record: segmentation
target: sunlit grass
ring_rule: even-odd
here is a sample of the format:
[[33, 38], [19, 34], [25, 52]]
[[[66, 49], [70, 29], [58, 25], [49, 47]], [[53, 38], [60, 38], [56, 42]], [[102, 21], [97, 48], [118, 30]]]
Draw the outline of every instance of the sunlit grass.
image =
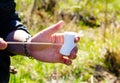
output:
[[[94, 33], [89, 31], [87, 34], [89, 34], [89, 36], [85, 35], [78, 44], [79, 51], [78, 52], [77, 57], [74, 61], [73, 59], [73, 64], [70, 66], [68, 66], [60, 64], [56, 63], [58, 64], [46, 63], [40, 62], [36, 60], [27, 58], [22, 56], [16, 56], [12, 57], [12, 65], [13, 65], [18, 69], [18, 73], [16, 75], [12, 75], [11, 73], [11, 83], [43, 83], [48, 82], [48, 83], [55, 79], [55, 80], [60, 81], [63, 83], [73, 83], [85, 82], [91, 78], [93, 72], [94, 74], [94, 66], [99, 64], [104, 66], [104, 55], [103, 57], [104, 51], [104, 46], [113, 47], [110, 49], [114, 49], [113, 48], [117, 50], [119, 49], [119, 41], [120, 41], [118, 37], [119, 33], [117, 34], [116, 32], [115, 35], [114, 40], [110, 39], [112, 38], [108, 36], [106, 39], [107, 40], [106, 43], [103, 43], [103, 40], [100, 40], [97, 36], [101, 34], [95, 33], [98, 32], [99, 32], [99, 28], [98, 31], [92, 30], [92, 31], [96, 32]], [[90, 36], [92, 33], [92, 37]], [[108, 32], [107, 35], [109, 34]], [[95, 34], [99, 34], [97, 35]], [[84, 32], [85, 34], [85, 31]]]
[[[105, 41], [103, 41], [102, 29], [100, 27], [98, 28], [91, 28], [87, 26], [85, 26], [81, 24], [77, 25], [68, 23], [66, 23], [63, 30], [75, 31], [78, 32], [81, 30], [83, 30], [83, 32], [84, 36], [83, 36], [78, 44], [78, 48], [79, 48], [77, 55], [77, 57], [74, 61], [73, 59], [73, 63], [71, 66], [67, 66], [62, 64], [57, 63], [57, 64], [48, 63], [44, 63], [36, 60], [34, 59], [30, 59], [26, 57], [18, 55], [10, 58], [12, 59], [11, 65], [16, 66], [14, 67], [18, 69], [18, 73], [14, 75], [11, 74], [10, 83], [54, 83], [52, 82], [59, 83], [78, 83], [83, 82], [88, 83], [88, 81], [90, 81], [93, 75], [94, 71], [94, 67], [97, 65], [101, 65], [105, 66], [104, 61], [104, 57], [105, 49], [108, 48], [117, 52], [119, 52], [120, 50], [119, 46], [120, 41], [119, 34], [120, 36], [120, 32], [119, 28], [113, 28], [116, 26], [111, 26], [109, 25], [106, 30], [106, 32]], [[21, 17], [23, 18], [26, 11], [31, 6], [32, 0], [21, 0], [23, 1], [16, 0], [16, 2], [18, 2], [17, 10], [24, 14], [23, 15], [23, 17], [21, 13]], [[100, 1], [100, 3], [94, 4], [95, 9], [93, 12], [100, 20], [104, 21], [104, 16], [103, 9], [105, 7], [101, 7], [102, 0], [98, 0]], [[74, 5], [73, 8], [76, 7], [76, 4], [73, 4], [74, 0], [66, 0], [67, 4], [62, 1], [60, 3], [57, 7], [61, 9], [72, 8], [71, 5]], [[31, 29], [30, 33], [34, 34], [38, 31], [32, 31], [36, 29]], [[24, 2], [25, 7], [25, 10], [24, 11], [22, 5], [20, 4]], [[82, 6], [84, 6], [84, 2], [86, 1], [82, 0]], [[92, 8], [91, 5], [88, 5], [87, 8]], [[51, 25], [48, 23], [46, 23], [45, 27], [46, 26]], [[33, 19], [39, 19], [37, 16]], [[39, 27], [41, 26], [35, 25], [35, 27]], [[90, 14], [90, 10], [86, 12], [89, 12]], [[114, 6], [113, 9], [111, 10], [114, 10]], [[92, 4], [92, 3], [93, 2], [89, 3]], [[114, 4], [116, 4], [115, 1]], [[84, 9], [83, 9], [84, 11], [86, 10]], [[30, 6], [28, 7], [25, 6]], [[91, 0], [93, 1], [95, 0]], [[118, 1], [120, 0], [116, 0]]]

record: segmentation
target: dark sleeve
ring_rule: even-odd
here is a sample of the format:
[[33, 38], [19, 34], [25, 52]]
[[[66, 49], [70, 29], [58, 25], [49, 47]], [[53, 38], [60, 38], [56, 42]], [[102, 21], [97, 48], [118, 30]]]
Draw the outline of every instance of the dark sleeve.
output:
[[8, 26], [10, 30], [10, 31], [19, 30], [23, 30], [27, 32], [28, 34], [29, 32], [26, 26], [23, 24], [18, 20], [12, 20], [9, 24]]
[[15, 4], [14, 0], [0, 0], [0, 24], [6, 21], [11, 18], [11, 17], [14, 13], [15, 12], [16, 2]]
[[9, 33], [13, 32], [11, 31], [19, 30], [23, 30], [27, 32], [29, 34], [30, 34], [26, 26], [23, 24], [18, 20], [11, 20], [10, 22], [5, 24], [2, 26], [1, 27], [0, 31], [1, 30], [0, 36], [5, 39]]

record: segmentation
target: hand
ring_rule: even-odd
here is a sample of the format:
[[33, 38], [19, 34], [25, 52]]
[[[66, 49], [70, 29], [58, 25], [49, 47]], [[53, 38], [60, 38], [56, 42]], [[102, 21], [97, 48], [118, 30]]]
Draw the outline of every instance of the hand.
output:
[[[76, 47], [72, 50], [69, 57], [66, 57], [60, 54], [59, 51], [61, 47], [62, 46], [57, 46], [51, 45], [47, 46], [49, 45], [29, 45], [28, 47], [29, 51], [34, 58], [41, 61], [45, 62], [58, 63], [63, 63], [68, 65], [72, 64], [72, 59], [75, 59], [76, 57], [76, 55], [78, 48]], [[32, 37], [29, 41], [30, 42], [40, 42], [55, 43], [59, 43], [63, 44], [64, 40], [63, 35], [63, 33], [55, 33], [61, 29], [64, 23], [65, 22], [62, 21], [58, 22], [58, 23], [51, 26], [38, 33]], [[75, 40], [75, 42], [78, 42], [79, 41], [79, 37], [76, 37]]]
[[7, 44], [1, 37], [0, 39], [0, 50], [3, 50], [7, 48]]

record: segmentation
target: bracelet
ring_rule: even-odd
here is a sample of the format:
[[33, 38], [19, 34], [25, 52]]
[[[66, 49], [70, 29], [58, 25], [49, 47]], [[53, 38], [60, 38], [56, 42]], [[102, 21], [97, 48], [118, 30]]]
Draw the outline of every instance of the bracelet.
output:
[[[23, 44], [25, 56], [30, 57], [28, 58], [32, 58], [32, 55], [31, 57], [30, 53], [27, 48], [27, 44]], [[31, 39], [31, 36], [27, 36], [29, 37], [25, 39], [27, 40], [23, 42], [27, 42], [30, 37]]]

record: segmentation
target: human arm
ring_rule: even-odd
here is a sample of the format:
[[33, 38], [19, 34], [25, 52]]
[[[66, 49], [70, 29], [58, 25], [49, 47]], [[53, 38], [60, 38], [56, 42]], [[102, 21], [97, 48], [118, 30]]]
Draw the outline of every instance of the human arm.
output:
[[[77, 47], [74, 48], [71, 52], [69, 57], [67, 57], [67, 58], [60, 54], [59, 51], [61, 47], [62, 46], [57, 46], [49, 45], [51, 46], [45, 45], [26, 45], [27, 49], [27, 50], [32, 57], [40, 61], [54, 63], [63, 63], [69, 65], [73, 62], [72, 61], [71, 59], [74, 59], [76, 56], [77, 51]], [[63, 38], [63, 33], [55, 33], [61, 29], [64, 23], [65, 22], [61, 21], [59, 22], [58, 23], [51, 26], [39, 32], [29, 39], [28, 42], [39, 42], [54, 43], [59, 43], [63, 44], [64, 39]], [[15, 31], [10, 33], [7, 38], [7, 41], [14, 41], [21, 42], [26, 41], [26, 38], [28, 38], [29, 34], [22, 30], [17, 30]], [[16, 54], [20, 54], [25, 55], [25, 50], [23, 45], [8, 45], [8, 49], [10, 52], [14, 52]], [[79, 38], [80, 37], [76, 37], [75, 40], [75, 42], [78, 42]]]

